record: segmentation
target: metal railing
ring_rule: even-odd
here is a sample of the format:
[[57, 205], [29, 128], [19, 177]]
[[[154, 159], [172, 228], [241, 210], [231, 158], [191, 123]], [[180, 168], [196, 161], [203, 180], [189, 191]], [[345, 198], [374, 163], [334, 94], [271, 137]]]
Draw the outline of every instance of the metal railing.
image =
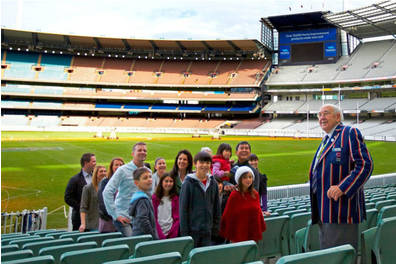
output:
[[48, 210], [46, 206], [42, 209], [36, 210], [26, 210], [8, 213], [8, 212], [1, 213], [1, 226], [3, 234], [8, 233], [25, 233], [29, 231], [40, 230], [46, 229], [47, 221], [47, 216]]

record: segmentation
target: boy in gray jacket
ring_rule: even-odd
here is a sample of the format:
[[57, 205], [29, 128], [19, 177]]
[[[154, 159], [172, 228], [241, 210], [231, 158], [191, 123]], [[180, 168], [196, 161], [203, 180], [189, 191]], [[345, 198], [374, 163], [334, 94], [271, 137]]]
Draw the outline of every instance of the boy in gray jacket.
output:
[[153, 239], [158, 239], [158, 235], [157, 233], [154, 212], [151, 199], [149, 194], [151, 190], [152, 186], [152, 177], [151, 172], [147, 167], [143, 167], [135, 170], [133, 174], [134, 183], [138, 189], [133, 195], [130, 202], [129, 214], [132, 218], [132, 236], [148, 234], [152, 235]]

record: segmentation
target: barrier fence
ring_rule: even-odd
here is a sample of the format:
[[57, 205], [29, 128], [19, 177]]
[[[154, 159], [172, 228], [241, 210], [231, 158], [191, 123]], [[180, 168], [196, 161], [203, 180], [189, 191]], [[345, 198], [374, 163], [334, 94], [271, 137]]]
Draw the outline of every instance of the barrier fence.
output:
[[36, 210], [26, 210], [8, 213], [8, 212], [1, 213], [1, 226], [3, 234], [8, 233], [25, 233], [29, 231], [41, 230], [46, 229], [47, 221], [47, 216], [48, 210], [46, 206], [42, 209]]

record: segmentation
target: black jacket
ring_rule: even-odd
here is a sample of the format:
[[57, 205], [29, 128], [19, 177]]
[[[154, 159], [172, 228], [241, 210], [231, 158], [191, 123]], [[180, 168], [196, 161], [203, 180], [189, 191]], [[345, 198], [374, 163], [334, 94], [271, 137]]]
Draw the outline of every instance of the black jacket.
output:
[[221, 213], [218, 189], [217, 183], [212, 175], [208, 178], [209, 184], [208, 188], [204, 191], [199, 180], [196, 178], [195, 174], [188, 174], [182, 185], [179, 198], [180, 202], [179, 211], [180, 209], [180, 230], [181, 236], [191, 235], [193, 233], [208, 233], [212, 235], [218, 234], [220, 221]]
[[82, 170], [80, 172], [71, 178], [70, 179], [67, 185], [64, 196], [64, 199], [66, 203], [67, 204], [73, 208], [73, 210], [78, 211], [80, 210], [80, 205], [83, 187], [86, 185], [86, 182], [83, 175]]
[[103, 196], [103, 191], [105, 188], [109, 180], [108, 178], [103, 178], [100, 182], [98, 188], [98, 201], [99, 217], [102, 219], [106, 221], [112, 220], [112, 217], [108, 214], [104, 203]]

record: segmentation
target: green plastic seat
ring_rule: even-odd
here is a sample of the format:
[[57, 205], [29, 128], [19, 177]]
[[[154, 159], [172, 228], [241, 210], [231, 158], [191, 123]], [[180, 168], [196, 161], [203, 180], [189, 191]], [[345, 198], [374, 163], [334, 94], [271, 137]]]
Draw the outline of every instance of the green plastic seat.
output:
[[9, 239], [21, 237], [27, 237], [31, 236], [29, 234], [17, 233], [11, 233], [7, 234], [2, 234], [1, 237], [1, 241], [6, 240], [4, 239]]
[[297, 209], [283, 212], [282, 216], [283, 215], [288, 215], [290, 217], [295, 214], [307, 212], [308, 211], [304, 208], [300, 209]]
[[308, 222], [311, 218], [311, 214], [310, 212], [306, 212], [304, 213], [298, 213], [291, 216], [289, 222], [288, 234], [289, 252], [290, 254], [294, 254], [297, 253], [296, 248], [295, 239], [295, 235], [296, 231], [304, 227], [306, 227]]
[[350, 245], [344, 245], [340, 246], [311, 252], [297, 254], [281, 257], [275, 264], [302, 264], [315, 263], [338, 264], [353, 264], [355, 260], [355, 252], [354, 248]]
[[277, 217], [273, 217], [266, 219], [266, 230], [263, 234], [262, 240], [258, 241], [259, 255], [260, 258], [266, 258], [275, 256], [284, 255], [288, 254], [288, 226], [289, 216], [279, 216]]
[[18, 240], [14, 240], [9, 243], [12, 244], [16, 244], [21, 248], [23, 248], [23, 245], [28, 243], [37, 242], [41, 242], [45, 241], [54, 240], [53, 237], [40, 237], [36, 238], [27, 238]]
[[57, 246], [62, 245], [75, 243], [74, 242], [72, 238], [66, 238], [64, 239], [57, 239], [46, 241], [35, 242], [27, 243], [23, 245], [22, 249], [29, 249], [33, 251], [34, 256], [37, 256], [39, 252], [40, 249], [43, 248], [51, 246]]
[[100, 233], [97, 231], [91, 231], [89, 232], [76, 232], [65, 234], [60, 235], [59, 238], [71, 238], [76, 242], [79, 237], [84, 236], [98, 234]]
[[73, 231], [60, 231], [47, 234], [44, 236], [53, 236], [55, 240], [56, 239], [59, 239], [61, 235], [72, 234], [79, 233], [81, 233], [77, 230]]
[[52, 236], [52, 234], [66, 233], [68, 231], [64, 230], [60, 230], [55, 229], [51, 230], [41, 230], [41, 232], [36, 232], [35, 235], [38, 235], [42, 237], [48, 236]]
[[100, 264], [107, 261], [126, 259], [129, 257], [129, 249], [127, 245], [118, 245], [114, 246], [104, 247], [89, 249], [72, 251], [68, 252], [62, 254], [60, 258], [60, 264], [74, 264], [79, 263], [96, 264]]
[[43, 230], [39, 230], [33, 231], [30, 233], [34, 235], [44, 236], [49, 233], [57, 232], [60, 230], [52, 229], [47, 229]]
[[264, 264], [264, 262], [259, 260], [257, 261], [249, 262], [243, 264]]
[[375, 203], [370, 202], [366, 202], [365, 204], [366, 210], [370, 209], [375, 208]]
[[2, 264], [54, 264], [54, 259], [52, 256], [46, 255], [47, 256], [42, 256], [27, 258], [16, 260], [2, 262]]
[[182, 262], [182, 258], [179, 252], [172, 252], [170, 253], [160, 254], [132, 259], [122, 260], [113, 261], [102, 263], [105, 264], [155, 264], [181, 264]]
[[377, 263], [395, 263], [396, 259], [395, 247], [396, 243], [396, 217], [391, 217], [389, 218], [382, 219], [377, 227], [377, 230], [373, 247], [373, 251], [376, 257]]
[[92, 234], [91, 235], [81, 236], [77, 238], [77, 242], [80, 243], [94, 241], [96, 242], [98, 246], [102, 245], [102, 242], [106, 239], [116, 238], [120, 238], [122, 237], [122, 233], [118, 232], [114, 232], [110, 233]]
[[376, 202], [375, 207], [378, 211], [380, 211], [382, 207], [389, 205], [393, 205], [396, 204], [396, 200], [392, 199], [387, 200], [381, 201]]
[[63, 253], [71, 251], [89, 249], [97, 248], [97, 246], [96, 242], [87, 242], [85, 243], [77, 243], [64, 245], [56, 246], [52, 246], [41, 248], [39, 251], [39, 256], [50, 255], [54, 257], [55, 263], [60, 263], [60, 258]]
[[373, 227], [371, 228], [366, 230], [361, 233], [361, 263], [364, 264], [370, 264], [372, 263], [372, 259], [373, 253], [372, 255], [372, 250], [377, 229], [377, 227]]
[[392, 217], [396, 216], [396, 205], [390, 205], [382, 207], [378, 214], [377, 221], [377, 223], [379, 223], [381, 219]]
[[1, 247], [1, 253], [6, 253], [15, 251], [19, 250], [19, 246], [14, 244], [15, 245], [6, 245]]
[[107, 239], [102, 242], [102, 247], [118, 245], [125, 244], [129, 246], [129, 254], [132, 255], [134, 254], [136, 245], [141, 242], [150, 241], [152, 240], [152, 236], [150, 235], [140, 235], [142, 236], [123, 237], [119, 238], [115, 238]]
[[296, 210], [296, 207], [292, 206], [291, 207], [281, 208], [276, 209], [275, 212], [276, 212], [280, 215], [283, 215], [284, 212], [289, 211]]
[[194, 242], [191, 236], [185, 236], [183, 237], [174, 238], [162, 240], [157, 240], [141, 242], [136, 245], [135, 250], [133, 257], [134, 258], [142, 257], [159, 254], [171, 252], [179, 252], [182, 257], [182, 261], [187, 260], [189, 252], [194, 248]]
[[300, 229], [295, 232], [295, 252], [297, 253], [301, 253], [305, 252], [304, 247], [305, 238], [305, 234], [307, 229], [307, 227], [305, 227]]
[[19, 250], [15, 251], [6, 253], [2, 253], [1, 256], [1, 262], [13, 260], [16, 260], [26, 258], [33, 257], [33, 252], [30, 250]]
[[23, 236], [19, 236], [7, 238], [5, 238], [1, 240], [1, 244], [2, 246], [4, 245], [8, 245], [13, 241], [21, 240], [26, 239], [32, 239], [39, 238], [41, 237], [37, 235], [29, 236], [31, 235], [27, 235]]
[[186, 263], [189, 264], [213, 263], [220, 264], [237, 264], [255, 261], [259, 260], [258, 259], [258, 249], [257, 244], [251, 240], [242, 242], [220, 245], [195, 248], [190, 252], [188, 259]]
[[[359, 224], [358, 227], [358, 235], [359, 233], [360, 234], [366, 230], [375, 226], [377, 222], [378, 209], [373, 208], [371, 209], [366, 210], [366, 220]], [[361, 236], [359, 234], [358, 240], [358, 254], [360, 254], [361, 244]]]

